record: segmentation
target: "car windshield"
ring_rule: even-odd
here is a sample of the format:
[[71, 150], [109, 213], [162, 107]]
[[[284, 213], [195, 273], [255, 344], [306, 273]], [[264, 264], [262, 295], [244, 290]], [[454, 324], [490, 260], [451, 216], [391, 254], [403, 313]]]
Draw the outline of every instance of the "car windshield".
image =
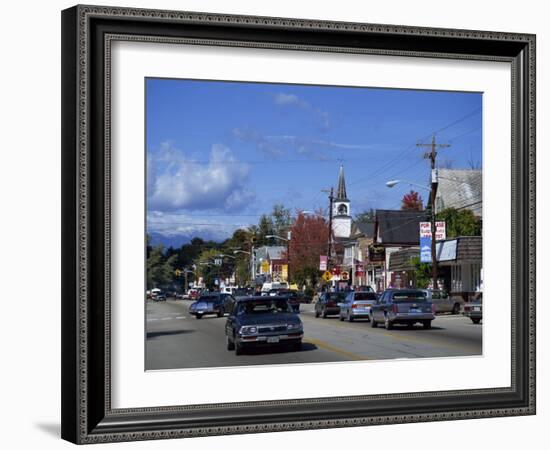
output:
[[356, 292], [354, 298], [356, 300], [376, 300], [377, 298], [376, 294], [372, 292]]
[[286, 300], [278, 299], [280, 300], [272, 300], [266, 301], [262, 300], [241, 302], [238, 309], [238, 314], [257, 314], [274, 313], [272, 314], [291, 312], [291, 308]]
[[328, 295], [328, 299], [331, 300], [335, 301], [334, 300], [338, 301], [343, 299], [346, 297], [346, 293], [331, 293]]
[[426, 302], [426, 296], [424, 292], [420, 291], [405, 291], [403, 292], [394, 292], [392, 298], [394, 303], [418, 302]]

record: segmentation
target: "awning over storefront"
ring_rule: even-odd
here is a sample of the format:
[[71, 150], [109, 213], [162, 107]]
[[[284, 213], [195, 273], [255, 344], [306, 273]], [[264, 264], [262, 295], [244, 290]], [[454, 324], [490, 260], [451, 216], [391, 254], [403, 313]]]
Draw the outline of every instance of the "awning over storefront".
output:
[[[482, 240], [481, 236], [462, 236], [456, 238], [440, 241], [436, 243], [436, 253], [439, 266], [445, 267], [458, 263], [481, 263], [482, 259]], [[405, 271], [414, 270], [413, 258], [420, 256], [420, 252], [419, 247], [409, 247], [394, 252], [390, 255], [388, 271]]]

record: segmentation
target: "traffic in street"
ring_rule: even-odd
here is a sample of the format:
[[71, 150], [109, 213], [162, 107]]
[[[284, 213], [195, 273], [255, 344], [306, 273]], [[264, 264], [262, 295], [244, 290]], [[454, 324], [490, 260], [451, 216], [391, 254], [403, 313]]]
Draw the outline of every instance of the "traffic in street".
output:
[[146, 300], [146, 370], [241, 366], [267, 364], [293, 364], [371, 360], [472, 356], [482, 356], [482, 327], [463, 315], [447, 313], [437, 314], [428, 330], [420, 324], [397, 324], [388, 330], [382, 325], [374, 328], [369, 320], [364, 318], [348, 321], [338, 315], [316, 315], [315, 303], [301, 304], [299, 314], [295, 314], [303, 325], [303, 339], [300, 347], [283, 345], [253, 348], [239, 354], [228, 349], [226, 331], [229, 313], [204, 315], [199, 321], [190, 309], [193, 301], [168, 299], [164, 301]]

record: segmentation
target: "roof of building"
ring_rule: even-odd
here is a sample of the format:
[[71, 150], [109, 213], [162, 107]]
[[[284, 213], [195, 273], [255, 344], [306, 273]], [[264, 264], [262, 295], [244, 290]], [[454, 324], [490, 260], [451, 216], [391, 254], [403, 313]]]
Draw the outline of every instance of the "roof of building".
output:
[[286, 252], [287, 250], [285, 246], [263, 246], [255, 249], [256, 258], [262, 258], [272, 260], [280, 260], [285, 259]]
[[340, 168], [339, 173], [338, 186], [336, 195], [335, 200], [338, 201], [349, 201], [347, 197], [345, 182], [344, 171], [343, 165], [341, 165]]
[[352, 226], [351, 237], [357, 238], [358, 237], [373, 237], [374, 233], [374, 225], [375, 225], [374, 221], [353, 221]]
[[481, 170], [464, 169], [438, 169], [438, 185], [435, 205], [436, 213], [450, 207], [464, 209], [469, 209], [476, 215], [481, 216], [482, 212], [482, 174]]
[[376, 210], [376, 216], [375, 229], [374, 231], [379, 243], [386, 244], [419, 245], [419, 224], [420, 222], [429, 220], [429, 214], [424, 210]]

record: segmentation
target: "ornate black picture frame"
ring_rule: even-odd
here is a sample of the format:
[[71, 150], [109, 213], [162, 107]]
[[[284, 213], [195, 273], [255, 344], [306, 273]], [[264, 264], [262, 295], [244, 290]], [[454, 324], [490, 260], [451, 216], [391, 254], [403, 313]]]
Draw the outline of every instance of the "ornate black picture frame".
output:
[[[479, 418], [535, 414], [535, 35], [525, 34], [288, 19], [88, 6], [76, 6], [62, 12], [62, 438], [78, 444], [214, 435]], [[147, 42], [229, 46], [326, 52], [337, 52], [510, 62], [512, 69], [512, 193], [512, 343], [511, 387], [502, 388], [287, 400], [131, 409], [111, 408], [110, 297], [110, 44], [117, 40], [140, 40]]]

